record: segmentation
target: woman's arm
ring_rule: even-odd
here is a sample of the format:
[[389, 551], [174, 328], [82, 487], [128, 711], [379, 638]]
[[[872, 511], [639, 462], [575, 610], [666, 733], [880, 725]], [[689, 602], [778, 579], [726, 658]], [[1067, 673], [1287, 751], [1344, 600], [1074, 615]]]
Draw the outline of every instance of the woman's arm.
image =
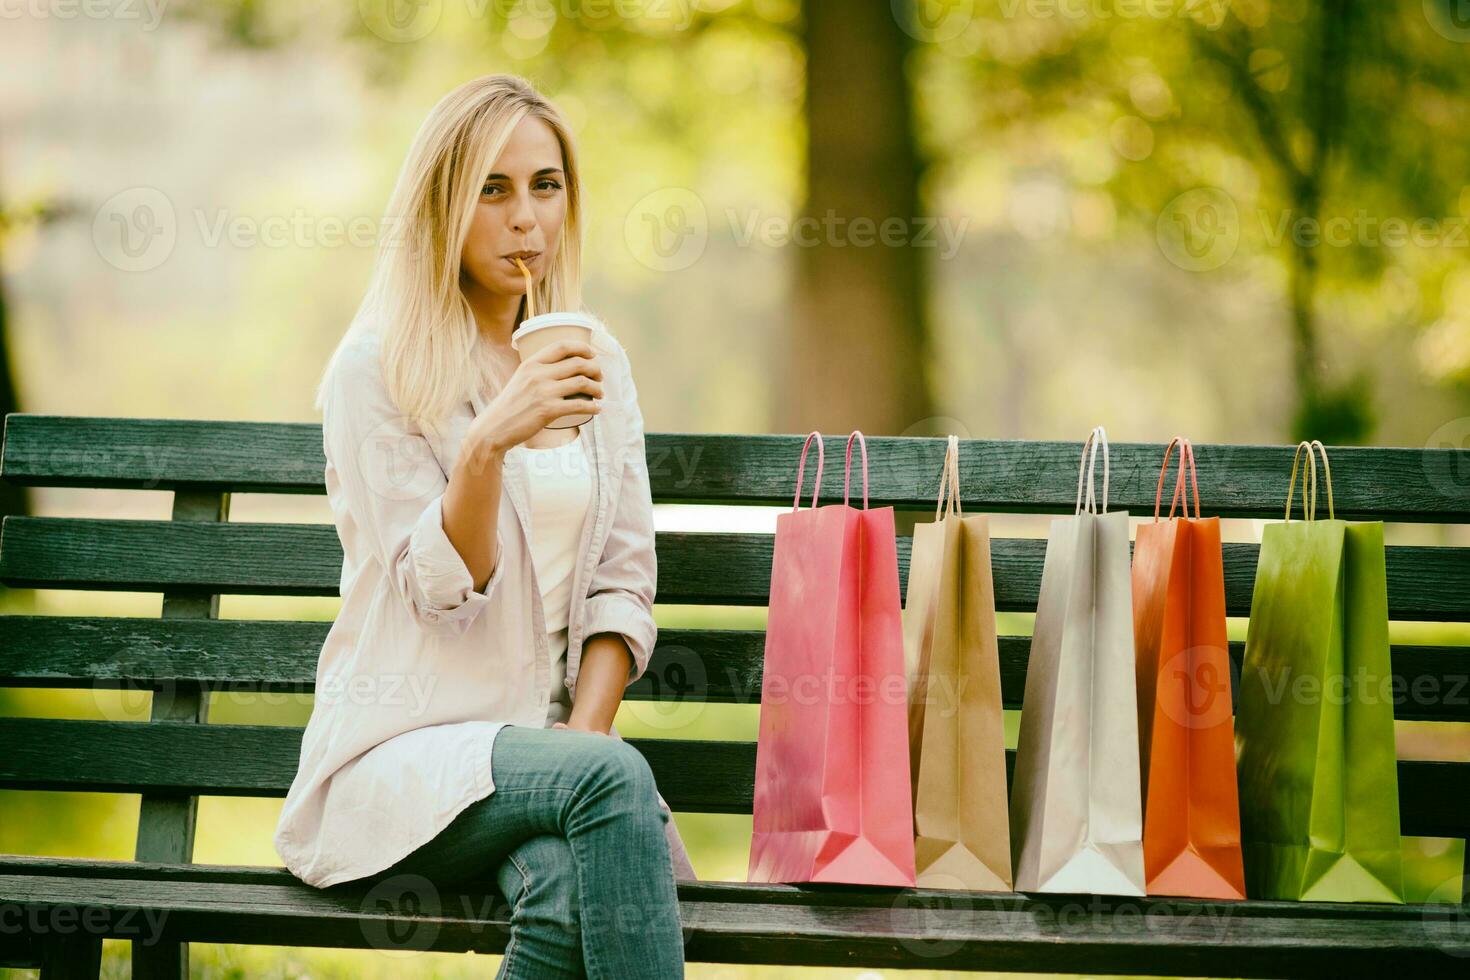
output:
[[[332, 370], [323, 406], [323, 444], [328, 466], [328, 493], [345, 551], [357, 558], [369, 551], [384, 567], [393, 592], [423, 631], [462, 634], [487, 605], [503, 569], [485, 574], [503, 548], [501, 533], [492, 520], [482, 536], [469, 530], [475, 508], [465, 507], [462, 500], [481, 491], [475, 484], [499, 479], [499, 471], [490, 466], [471, 477], [447, 481], [423, 433], [396, 409], [382, 381], [375, 344], [363, 344], [346, 351]], [[476, 571], [472, 573], [463, 555], [475, 554]]]
[[625, 638], [617, 632], [604, 632], [588, 637], [584, 643], [577, 679], [577, 694], [566, 727], [608, 734], [622, 700], [633, 658]]
[[446, 534], [462, 558], [472, 577], [475, 591], [480, 591], [498, 568], [500, 556], [498, 546], [498, 518], [502, 489], [502, 476], [506, 450], [490, 436], [477, 436], [471, 431], [464, 440], [450, 476], [443, 500], [443, 526]]

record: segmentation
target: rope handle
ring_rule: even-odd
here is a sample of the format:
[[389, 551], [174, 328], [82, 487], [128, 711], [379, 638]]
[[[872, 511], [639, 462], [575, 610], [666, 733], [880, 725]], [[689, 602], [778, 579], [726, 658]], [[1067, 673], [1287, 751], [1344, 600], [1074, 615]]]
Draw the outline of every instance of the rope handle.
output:
[[1187, 520], [1189, 507], [1189, 496], [1184, 483], [1186, 463], [1193, 490], [1196, 520], [1200, 520], [1200, 510], [1199, 497], [1192, 444], [1189, 439], [1177, 435], [1166, 448], [1156, 491], [1154, 521], [1159, 522], [1162, 488], [1166, 477], [1169, 459], [1175, 444], [1181, 446], [1175, 485], [1175, 490], [1168, 518], [1173, 519], [1176, 506], [1183, 500], [1183, 515]]
[[1325, 445], [1318, 440], [1313, 440], [1312, 444], [1318, 451], [1321, 456], [1329, 510], [1329, 519], [1335, 519], [1335, 512], [1329, 462]]
[[[948, 435], [935, 515], [936, 522], [941, 519], [941, 506], [946, 517], [951, 513], [963, 513], [958, 490], [959, 479], [958, 462], [959, 441], [956, 435]], [[946, 487], [949, 491], [946, 499]]]
[[799, 505], [804, 475], [804, 469], [810, 444], [815, 437], [819, 453], [817, 466], [811, 498], [811, 507], [816, 508], [824, 460], [824, 453], [823, 444], [819, 431], [814, 430], [807, 437], [802, 449], [798, 470], [793, 508], [793, 512], [799, 509]]
[[[1321, 457], [1329, 510], [1329, 519], [1335, 519], [1335, 509], [1331, 481], [1330, 466], [1325, 446], [1319, 440], [1305, 441], [1305, 440], [1299, 443], [1294, 454], [1291, 479], [1289, 484], [1285, 515], [1285, 520], [1289, 522], [1291, 518], [1292, 497], [1294, 492], [1296, 475], [1302, 450], [1306, 449], [1311, 466], [1309, 477], [1304, 470], [1303, 489], [1303, 507], [1304, 519], [1310, 521], [1316, 519], [1317, 494], [1315, 449]], [[1310, 492], [1310, 506], [1307, 499]]]
[[[1087, 511], [1094, 514], [1107, 512], [1108, 489], [1110, 466], [1108, 445], [1105, 431], [1102, 426], [1096, 426], [1082, 446], [1082, 461], [1079, 465], [1079, 474], [1077, 498], [1073, 514], [1083, 513], [1083, 496], [1084, 474], [1087, 491]], [[1103, 463], [1102, 510], [1098, 510], [1094, 492], [1095, 472], [1095, 464], [1099, 445], [1102, 447]]]
[[863, 492], [863, 510], [868, 509], [868, 494], [869, 488], [868, 463], [865, 439], [860, 431], [855, 429], [850, 435], [847, 442], [846, 461], [844, 480], [844, 506], [848, 505], [849, 485], [851, 467], [852, 443], [854, 438], [858, 439], [860, 445], [862, 460]]
[[1298, 444], [1293, 459], [1293, 465], [1286, 503], [1285, 519], [1288, 523], [1291, 519], [1292, 499], [1294, 492], [1296, 476], [1302, 451], [1306, 450], [1311, 467], [1310, 471], [1304, 471], [1303, 486], [1303, 511], [1305, 520], [1311, 521], [1316, 519], [1317, 494], [1316, 459], [1313, 450], [1320, 454], [1326, 488], [1329, 511], [1329, 519], [1335, 519], [1335, 509], [1331, 481], [1330, 466], [1325, 446], [1318, 439], [1309, 442], [1304, 440]]

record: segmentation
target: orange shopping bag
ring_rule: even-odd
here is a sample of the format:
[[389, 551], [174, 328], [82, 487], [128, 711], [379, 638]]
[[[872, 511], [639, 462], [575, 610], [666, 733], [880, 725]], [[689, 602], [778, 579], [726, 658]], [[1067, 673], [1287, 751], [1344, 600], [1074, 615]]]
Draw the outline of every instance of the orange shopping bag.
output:
[[[1233, 899], [1245, 898], [1219, 517], [1201, 519], [1192, 445], [1178, 436], [1167, 447], [1157, 489], [1154, 521], [1138, 526], [1133, 556], [1132, 577], [1142, 784], [1144, 800], [1144, 854], [1147, 894]], [[1171, 452], [1177, 443], [1180, 450], [1174, 497], [1168, 519], [1159, 521], [1162, 490]], [[1194, 493], [1195, 518], [1189, 518], [1185, 474], [1186, 464]], [[1181, 518], [1173, 515], [1182, 498], [1184, 505]]]

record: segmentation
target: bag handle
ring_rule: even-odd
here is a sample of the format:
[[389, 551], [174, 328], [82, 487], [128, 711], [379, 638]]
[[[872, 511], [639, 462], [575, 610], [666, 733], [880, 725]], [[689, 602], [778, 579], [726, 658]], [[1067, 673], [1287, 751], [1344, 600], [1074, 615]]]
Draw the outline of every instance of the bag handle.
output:
[[[1082, 446], [1082, 461], [1079, 465], [1079, 475], [1077, 497], [1073, 515], [1083, 512], [1083, 496], [1084, 472], [1087, 491], [1087, 511], [1094, 514], [1107, 512], [1108, 487], [1110, 466], [1108, 445], [1104, 427], [1096, 426]], [[1099, 445], [1101, 445], [1103, 456], [1102, 510], [1098, 511], [1094, 491], [1094, 481], [1095, 463]]]
[[814, 430], [807, 437], [802, 449], [796, 483], [796, 490], [793, 507], [793, 512], [799, 509], [799, 505], [804, 474], [804, 469], [809, 447], [813, 439], [817, 440], [819, 454], [810, 507], [816, 508], [824, 460], [824, 453], [823, 444], [819, 431]]
[[1193, 491], [1196, 521], [1200, 519], [1200, 510], [1197, 480], [1191, 441], [1185, 437], [1176, 436], [1166, 448], [1157, 488], [1154, 516], [1154, 521], [1158, 523], [1161, 504], [1161, 494], [1168, 467], [1169, 458], [1174, 446], [1178, 443], [1180, 450], [1174, 496], [1168, 518], [1173, 519], [1176, 506], [1183, 500], [1183, 516], [1188, 519], [1189, 497], [1184, 481], [1186, 462]]
[[1329, 511], [1329, 519], [1335, 519], [1335, 514], [1329, 462], [1325, 445], [1318, 440], [1313, 440], [1312, 444], [1320, 454], [1323, 468]]
[[863, 491], [863, 510], [868, 509], [868, 493], [869, 489], [868, 464], [865, 439], [860, 431], [855, 429], [850, 435], [847, 442], [846, 463], [844, 482], [844, 506], [848, 506], [848, 492], [851, 466], [852, 444], [854, 437], [858, 440], [860, 445], [862, 461]]
[[1293, 468], [1289, 484], [1285, 515], [1287, 523], [1291, 520], [1292, 497], [1294, 492], [1296, 476], [1302, 451], [1306, 450], [1311, 467], [1309, 471], [1304, 470], [1303, 487], [1303, 505], [1304, 519], [1308, 521], [1316, 520], [1317, 491], [1315, 450], [1320, 454], [1326, 486], [1329, 511], [1329, 519], [1335, 519], [1335, 510], [1331, 484], [1330, 467], [1325, 447], [1319, 440], [1303, 441], [1298, 444], [1293, 460]]
[[[936, 522], [941, 518], [940, 511], [942, 505], [944, 509], [944, 516], [948, 516], [951, 512], [963, 514], [958, 489], [959, 480], [958, 465], [959, 439], [953, 434], [948, 436], [935, 515]], [[946, 498], [946, 488], [948, 488], [948, 498]]]

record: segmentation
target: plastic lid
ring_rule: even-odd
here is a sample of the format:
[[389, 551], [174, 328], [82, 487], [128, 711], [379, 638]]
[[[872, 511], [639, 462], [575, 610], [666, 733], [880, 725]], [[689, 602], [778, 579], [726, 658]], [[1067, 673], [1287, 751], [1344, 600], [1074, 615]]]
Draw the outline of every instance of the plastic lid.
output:
[[595, 331], [596, 321], [591, 315], [577, 312], [553, 312], [541, 314], [523, 321], [519, 327], [512, 333], [511, 344], [512, 348], [518, 350], [518, 339], [537, 330], [551, 327], [568, 325], [583, 326]]

